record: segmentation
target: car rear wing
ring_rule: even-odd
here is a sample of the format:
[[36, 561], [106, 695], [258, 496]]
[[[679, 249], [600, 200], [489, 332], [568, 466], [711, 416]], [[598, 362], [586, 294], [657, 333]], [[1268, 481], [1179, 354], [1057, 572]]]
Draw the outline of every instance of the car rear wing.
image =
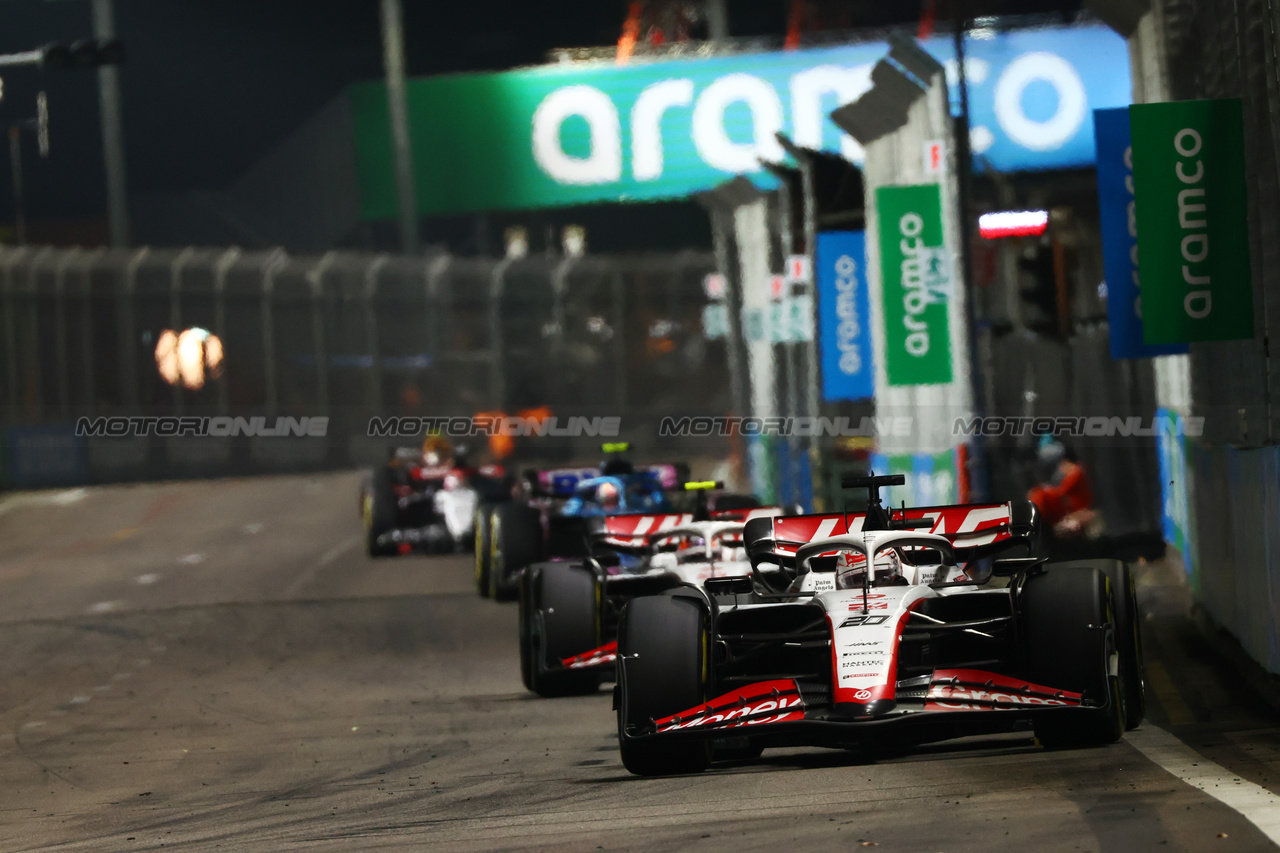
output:
[[[1039, 529], [1039, 514], [1033, 503], [1023, 500], [1000, 504], [976, 504], [909, 508], [892, 511], [891, 529], [925, 532], [943, 536], [950, 541], [957, 559], [969, 561], [991, 555], [1021, 544], [1031, 546]], [[840, 535], [862, 532], [866, 513], [829, 514], [758, 518], [748, 521], [744, 533], [749, 559], [754, 567], [762, 563], [795, 568], [797, 550], [808, 543]]]
[[616, 547], [632, 549], [639, 549], [648, 547], [651, 537], [694, 522], [693, 513], [668, 513], [666, 514], [626, 514], [603, 517], [594, 520], [597, 526], [592, 530], [590, 537], [592, 542]]

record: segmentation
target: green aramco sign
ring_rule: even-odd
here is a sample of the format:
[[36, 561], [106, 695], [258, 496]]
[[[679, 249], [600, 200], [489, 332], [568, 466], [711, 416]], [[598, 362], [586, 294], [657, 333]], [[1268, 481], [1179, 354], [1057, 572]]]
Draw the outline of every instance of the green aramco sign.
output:
[[876, 189], [877, 226], [879, 235], [886, 373], [889, 386], [940, 384], [952, 381], [948, 303], [952, 287], [951, 266], [944, 244], [940, 191], [937, 183], [907, 186], [887, 186]]
[[1135, 211], [1139, 222], [1137, 250], [1142, 292], [1143, 341], [1148, 344], [1247, 339], [1255, 336], [1247, 213], [1248, 207], [1241, 100], [1223, 99], [1137, 105], [1130, 106]]

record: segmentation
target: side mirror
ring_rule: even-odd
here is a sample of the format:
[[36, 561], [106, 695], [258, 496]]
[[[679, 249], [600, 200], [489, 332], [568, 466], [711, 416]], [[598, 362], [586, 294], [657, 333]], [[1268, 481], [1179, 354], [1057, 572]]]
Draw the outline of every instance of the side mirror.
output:
[[993, 564], [993, 575], [1000, 577], [1011, 577], [1040, 565], [1047, 561], [1047, 557], [1017, 557], [1013, 558], [1004, 558], [995, 560]]

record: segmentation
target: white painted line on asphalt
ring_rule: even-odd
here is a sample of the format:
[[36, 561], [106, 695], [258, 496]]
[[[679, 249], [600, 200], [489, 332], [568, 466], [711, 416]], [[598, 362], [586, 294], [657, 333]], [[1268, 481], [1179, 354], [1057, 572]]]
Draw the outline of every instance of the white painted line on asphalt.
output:
[[1252, 823], [1274, 843], [1280, 844], [1280, 796], [1261, 786], [1245, 780], [1201, 755], [1172, 734], [1149, 723], [1144, 723], [1142, 727], [1127, 733], [1124, 738], [1154, 763], [1186, 783], [1225, 804], [1239, 813]]
[[335, 545], [322, 555], [317, 562], [302, 572], [284, 588], [283, 594], [287, 598], [293, 598], [301, 589], [312, 581], [321, 569], [334, 562], [346, 552], [364, 540], [362, 535], [356, 535]]
[[244, 525], [243, 529], [246, 534], [256, 534], [261, 532], [264, 526], [262, 523], [251, 523]]
[[77, 488], [55, 492], [39, 492], [13, 495], [0, 501], [0, 516], [19, 508], [26, 506], [54, 505], [64, 507], [78, 502], [88, 496], [90, 490], [83, 488]]
[[82, 695], [75, 695], [70, 700], [70, 704], [76, 705], [85, 704], [91, 701], [92, 696]]
[[96, 603], [87, 608], [86, 612], [90, 614], [102, 614], [112, 612], [119, 609], [124, 603], [118, 600], [111, 600]]
[[140, 585], [152, 585], [161, 579], [161, 575], [156, 573], [146, 573], [136, 577], [135, 582]]
[[23, 724], [22, 727], [24, 729], [29, 729], [34, 728], [41, 727], [45, 725], [45, 721], [31, 721]]
[[84, 499], [88, 494], [88, 490], [84, 488], [78, 488], [52, 494], [49, 499], [51, 503], [60, 506], [67, 506], [78, 502]]
[[177, 562], [187, 565], [196, 565], [201, 563], [206, 559], [207, 555], [203, 553], [191, 553], [179, 558]]

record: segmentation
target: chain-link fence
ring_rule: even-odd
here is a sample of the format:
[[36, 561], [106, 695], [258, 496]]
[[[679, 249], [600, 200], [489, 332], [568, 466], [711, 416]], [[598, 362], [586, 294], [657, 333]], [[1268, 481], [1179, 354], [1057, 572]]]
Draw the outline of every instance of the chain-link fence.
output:
[[[384, 453], [390, 439], [367, 436], [370, 417], [461, 416], [545, 407], [559, 419], [619, 417], [618, 439], [631, 440], [639, 453], [680, 453], [678, 441], [659, 439], [657, 423], [663, 415], [724, 415], [731, 405], [724, 343], [705, 339], [701, 328], [702, 282], [713, 261], [703, 253], [504, 259], [464, 258], [440, 254], [419, 258], [334, 252], [316, 256], [210, 248], [87, 250], [41, 248], [0, 249], [0, 426], [6, 427], [5, 477], [16, 484], [161, 476], [370, 461]], [[302, 454], [278, 441], [199, 443], [180, 437], [76, 438], [75, 421], [101, 416], [295, 417], [328, 417], [327, 437]], [[203, 381], [165, 375], [166, 333], [189, 329], [215, 336], [221, 358], [202, 357]], [[567, 456], [593, 453], [604, 436], [585, 434], [579, 440], [539, 441], [538, 453]]]

